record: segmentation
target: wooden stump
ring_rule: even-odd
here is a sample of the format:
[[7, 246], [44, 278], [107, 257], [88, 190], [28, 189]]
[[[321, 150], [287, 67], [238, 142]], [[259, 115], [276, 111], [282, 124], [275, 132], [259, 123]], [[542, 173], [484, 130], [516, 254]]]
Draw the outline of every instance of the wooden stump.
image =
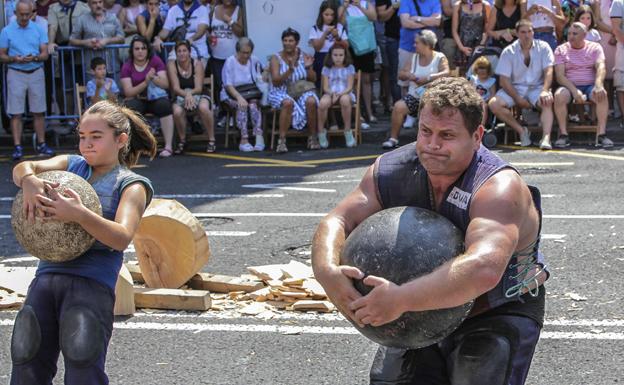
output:
[[204, 229], [200, 223], [189, 210], [175, 200], [159, 199], [154, 199], [144, 214], [134, 238], [134, 243], [138, 260], [143, 277], [147, 286], [153, 288], [166, 288], [175, 289], [180, 287], [192, 278], [207, 262], [210, 256], [209, 242]]
[[128, 268], [124, 265], [122, 265], [115, 288], [115, 296], [114, 315], [133, 315], [136, 309], [135, 307], [134, 296], [133, 280]]

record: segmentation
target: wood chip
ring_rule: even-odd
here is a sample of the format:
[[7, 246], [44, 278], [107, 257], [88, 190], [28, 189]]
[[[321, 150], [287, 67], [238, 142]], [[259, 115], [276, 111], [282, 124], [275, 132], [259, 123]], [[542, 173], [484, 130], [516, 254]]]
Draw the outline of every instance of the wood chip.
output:
[[256, 302], [251, 303], [251, 304], [246, 306], [241, 309], [238, 310], [239, 313], [247, 315], [257, 315], [267, 311], [267, 307], [262, 303]]
[[302, 311], [307, 311], [312, 310], [322, 312], [331, 312], [336, 309], [334, 305], [330, 302], [326, 301], [302, 300], [298, 301], [292, 305], [293, 310]]
[[221, 293], [228, 293], [234, 291], [253, 292], [265, 286], [262, 282], [255, 280], [252, 281], [241, 277], [203, 273], [199, 273], [192, 277], [188, 284], [194, 289], [205, 290]]
[[211, 306], [211, 299], [208, 291], [198, 290], [162, 289], [140, 288], [135, 288], [135, 304], [137, 308], [148, 308], [178, 310], [198, 310], [203, 311], [208, 310]]
[[247, 267], [247, 270], [261, 279], [266, 281], [275, 280], [279, 280], [283, 278], [284, 273], [281, 268], [287, 265], [264, 265], [262, 266], [257, 266]]
[[303, 263], [297, 261], [291, 260], [289, 264], [283, 265], [281, 269], [283, 273], [283, 275], [287, 278], [300, 279], [304, 279], [313, 277], [313, 271], [311, 267]]

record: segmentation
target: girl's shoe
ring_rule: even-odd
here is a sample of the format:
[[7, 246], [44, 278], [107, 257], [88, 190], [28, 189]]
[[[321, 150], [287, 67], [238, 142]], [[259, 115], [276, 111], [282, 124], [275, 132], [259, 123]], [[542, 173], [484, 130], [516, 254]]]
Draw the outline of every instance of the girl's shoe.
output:
[[357, 144], [353, 134], [352, 130], [349, 130], [344, 132], [346, 146], [347, 148], [351, 148], [356, 146], [356, 144]]
[[167, 148], [165, 148], [159, 153], [159, 157], [162, 158], [167, 158], [172, 156], [173, 154], [172, 150]]
[[239, 150], [243, 152], [250, 152], [254, 151], [254, 148], [250, 143], [246, 142], [248, 143], [240, 144], [239, 146]]
[[259, 151], [257, 152], [264, 151], [265, 147], [264, 139], [263, 135], [257, 135], [256, 134], [255, 139], [254, 151]]
[[186, 142], [187, 141], [179, 141], [177, 144], [176, 148], [174, 151], [174, 152], [176, 155], [183, 154], [185, 150]]
[[318, 140], [319, 144], [322, 149], [327, 149], [329, 146], [329, 144], [327, 136], [327, 131], [323, 130], [318, 133]]

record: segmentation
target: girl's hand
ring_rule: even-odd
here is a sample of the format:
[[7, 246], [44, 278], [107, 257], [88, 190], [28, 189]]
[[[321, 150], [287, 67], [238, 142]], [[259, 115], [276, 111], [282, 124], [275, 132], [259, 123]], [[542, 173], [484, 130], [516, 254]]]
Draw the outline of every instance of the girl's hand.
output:
[[45, 214], [44, 221], [54, 220], [64, 222], [74, 222], [79, 223], [84, 213], [85, 207], [82, 203], [80, 196], [73, 190], [69, 188], [65, 189], [63, 196], [54, 188], [52, 184], [45, 182], [45, 191], [48, 196], [39, 193], [36, 197], [39, 202], [41, 209]]
[[[40, 205], [37, 196], [45, 193], [45, 181], [33, 175], [28, 175], [21, 180], [23, 196], [23, 213], [29, 223], [35, 223], [35, 217], [44, 217], [43, 212], [40, 211]], [[52, 186], [58, 187], [58, 183]]]
[[340, 95], [336, 93], [332, 93], [331, 96], [331, 104], [333, 105], [339, 101]]

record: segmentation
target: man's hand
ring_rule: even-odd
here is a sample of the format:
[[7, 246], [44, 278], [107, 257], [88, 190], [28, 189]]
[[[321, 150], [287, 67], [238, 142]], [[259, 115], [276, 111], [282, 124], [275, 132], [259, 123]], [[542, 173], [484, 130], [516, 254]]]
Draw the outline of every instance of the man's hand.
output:
[[585, 101], [585, 95], [578, 89], [576, 89], [575, 92], [572, 93], [573, 99], [574, 97], [574, 102], [578, 104], [583, 104]]
[[540, 94], [539, 98], [540, 102], [540, 106], [542, 106], [546, 107], [552, 105], [553, 101], [554, 101], [552, 93], [549, 91], [543, 90]]
[[327, 295], [331, 301], [343, 315], [355, 321], [355, 315], [349, 306], [352, 303], [363, 296], [353, 287], [352, 279], [361, 279], [364, 275], [359, 269], [349, 266], [333, 266], [325, 270], [324, 274], [317, 274], [316, 278], [326, 291]]
[[401, 299], [400, 287], [397, 285], [383, 278], [374, 276], [369, 276], [364, 279], [363, 283], [369, 286], [374, 286], [373, 290], [365, 296], [352, 302], [349, 306], [350, 310], [355, 312], [355, 321], [360, 324], [375, 326], [379, 326], [393, 321], [400, 317], [405, 311], [406, 306]]
[[604, 101], [607, 97], [607, 93], [603, 86], [595, 86], [592, 91], [593, 96], [596, 103]]
[[51, 42], [51, 43], [48, 44], [48, 53], [51, 55], [55, 53], [58, 46], [56, 43]]
[[515, 101], [516, 105], [521, 109], [528, 109], [532, 108], [532, 107], [528, 100], [522, 97], [518, 97]]
[[305, 54], [304, 55], [304, 65], [305, 67], [309, 67], [313, 65], [314, 61], [314, 59], [312, 56]]
[[157, 36], [154, 40], [153, 45], [154, 50], [159, 53], [160, 53], [162, 49], [162, 45], [163, 43], [161, 39]]
[[105, 86], [106, 79], [97, 79], [96, 77], [95, 82], [97, 88], [101, 88]]

